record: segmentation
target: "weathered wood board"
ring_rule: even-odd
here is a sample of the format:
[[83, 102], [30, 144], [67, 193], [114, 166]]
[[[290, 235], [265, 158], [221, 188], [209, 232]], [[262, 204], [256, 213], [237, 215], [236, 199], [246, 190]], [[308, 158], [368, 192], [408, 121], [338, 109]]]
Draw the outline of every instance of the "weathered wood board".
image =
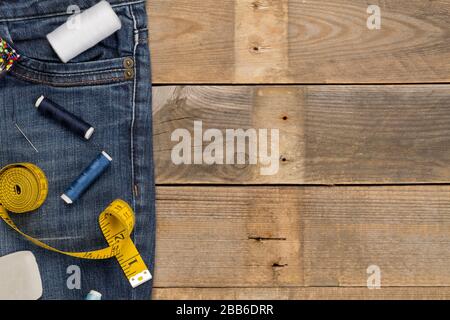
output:
[[367, 287], [367, 268], [371, 265], [378, 265], [381, 271], [381, 287], [427, 287], [450, 286], [450, 252], [447, 247], [450, 242], [450, 186], [310, 187], [159, 187], [157, 192], [158, 224], [155, 286], [159, 288], [226, 288], [246, 287], [250, 288], [273, 287]]
[[[161, 184], [181, 184], [204, 183], [229, 184], [362, 184], [449, 183], [450, 176], [450, 85], [413, 85], [375, 86], [371, 85], [335, 86], [166, 86], [154, 88], [154, 135], [157, 182]], [[220, 129], [225, 135], [226, 129], [279, 129], [279, 171], [272, 175], [261, 175], [261, 165], [222, 165], [175, 165], [172, 161], [172, 150], [179, 140], [171, 141], [171, 134], [178, 128], [188, 129], [193, 136], [194, 120], [203, 122], [203, 132], [211, 128]], [[197, 152], [202, 149], [192, 147], [192, 153]], [[209, 144], [205, 142], [202, 150]]]
[[[348, 83], [402, 83], [447, 82], [450, 78], [450, 0], [429, 1], [417, 0], [374, 0], [369, 3], [364, 0], [337, 0], [311, 1], [289, 0], [224, 0], [219, 2], [212, 0], [149, 0], [148, 5], [154, 81], [158, 83]], [[371, 15], [367, 11], [369, 5], [378, 5], [381, 11], [381, 29], [370, 30], [366, 24]]]

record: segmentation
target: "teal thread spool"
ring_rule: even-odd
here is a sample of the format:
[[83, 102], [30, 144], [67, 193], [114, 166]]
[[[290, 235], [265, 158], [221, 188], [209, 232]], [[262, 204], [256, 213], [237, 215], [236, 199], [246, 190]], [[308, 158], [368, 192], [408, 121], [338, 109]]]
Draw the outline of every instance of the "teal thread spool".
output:
[[91, 290], [87, 296], [86, 296], [85, 300], [102, 300], [102, 294], [94, 290]]
[[72, 204], [80, 198], [89, 188], [109, 167], [111, 165], [112, 159], [104, 150], [90, 165], [89, 165], [71, 185], [64, 193], [61, 197], [67, 204]]

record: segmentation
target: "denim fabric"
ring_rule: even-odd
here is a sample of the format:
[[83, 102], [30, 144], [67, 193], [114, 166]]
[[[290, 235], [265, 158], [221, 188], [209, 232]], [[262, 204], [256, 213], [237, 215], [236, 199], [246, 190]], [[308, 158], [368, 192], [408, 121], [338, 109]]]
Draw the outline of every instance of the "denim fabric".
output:
[[[95, 47], [82, 54], [67, 64], [61, 63], [44, 37], [68, 19], [67, 7], [77, 5], [83, 10], [99, 2], [94, 0], [34, 0], [0, 1], [0, 36], [12, 44], [22, 56], [22, 60], [0, 82], [0, 167], [16, 162], [31, 162], [43, 169], [49, 181], [49, 196], [44, 205], [36, 212], [20, 215], [12, 214], [12, 218], [23, 231], [59, 249], [67, 251], [84, 251], [102, 248], [107, 245], [98, 225], [98, 216], [116, 197], [125, 200], [134, 208], [136, 216], [136, 228], [133, 236], [135, 244], [153, 273], [154, 240], [155, 232], [154, 185], [152, 151], [150, 59], [145, 1], [131, 1], [109, 0], [122, 22], [122, 29]], [[92, 261], [71, 258], [36, 247], [0, 222], [0, 256], [21, 250], [31, 250], [36, 256], [42, 277], [44, 289], [43, 299], [83, 299], [91, 289], [102, 292], [104, 299], [150, 299], [152, 283], [147, 283], [135, 289], [131, 288], [116, 259]], [[44, 95], [81, 117], [97, 129], [91, 141], [87, 142], [38, 113], [33, 105], [40, 95]], [[103, 149], [114, 158], [111, 167], [80, 200], [69, 207], [59, 197], [75, 178]], [[67, 288], [68, 266], [79, 266], [81, 273], [81, 290]], [[36, 153], [16, 128], [16, 122], [40, 152]], [[135, 62], [132, 68], [124, 62], [130, 58]]]

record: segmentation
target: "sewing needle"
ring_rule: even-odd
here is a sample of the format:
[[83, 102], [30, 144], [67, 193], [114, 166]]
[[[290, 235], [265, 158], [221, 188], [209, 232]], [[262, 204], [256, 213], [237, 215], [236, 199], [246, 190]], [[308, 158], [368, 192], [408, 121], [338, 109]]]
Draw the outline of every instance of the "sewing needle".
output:
[[18, 125], [16, 122], [15, 125], [16, 127], [19, 131], [24, 137], [36, 152], [36, 153], [40, 153], [39, 152], [37, 149], [25, 134]]

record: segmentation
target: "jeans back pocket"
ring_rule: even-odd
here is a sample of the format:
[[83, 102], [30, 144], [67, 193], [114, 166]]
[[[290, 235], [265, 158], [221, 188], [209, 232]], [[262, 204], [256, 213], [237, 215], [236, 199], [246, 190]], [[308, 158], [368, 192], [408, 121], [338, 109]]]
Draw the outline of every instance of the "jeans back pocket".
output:
[[21, 56], [21, 60], [14, 67], [11, 74], [22, 80], [37, 83], [55, 86], [79, 86], [111, 83], [131, 80], [134, 76], [130, 72], [130, 65], [132, 65], [134, 42], [134, 29], [135, 23], [133, 15], [129, 6], [122, 6], [114, 9], [122, 21], [122, 28], [114, 34], [81, 54], [65, 65], [61, 62], [47, 40], [46, 35], [67, 21], [69, 14], [57, 14], [53, 16], [33, 17], [0, 22], [0, 35], [10, 41]]

